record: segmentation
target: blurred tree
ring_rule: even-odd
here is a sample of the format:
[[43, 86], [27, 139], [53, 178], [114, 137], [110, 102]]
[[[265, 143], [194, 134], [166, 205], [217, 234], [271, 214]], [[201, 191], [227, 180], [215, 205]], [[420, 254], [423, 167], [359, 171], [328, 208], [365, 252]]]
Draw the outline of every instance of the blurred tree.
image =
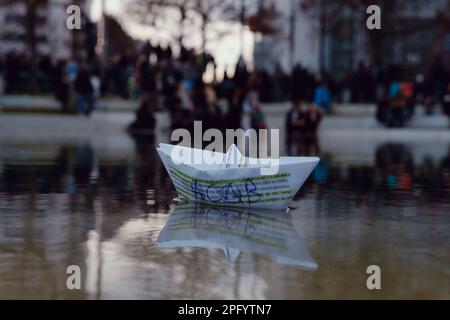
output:
[[194, 7], [196, 0], [129, 0], [127, 8], [127, 13], [139, 24], [150, 26], [156, 29], [170, 30], [175, 30], [176, 36], [181, 47], [182, 45], [183, 39], [190, 22], [188, 14]]
[[260, 33], [264, 35], [272, 35], [277, 34], [280, 30], [275, 25], [274, 21], [279, 17], [279, 13], [276, 10], [274, 5], [272, 4], [269, 6], [264, 5], [264, 2], [261, 2], [256, 13], [247, 18], [245, 22], [249, 25], [251, 31], [256, 33]]
[[109, 56], [118, 55], [123, 55], [130, 52], [135, 52], [135, 48], [136, 50], [134, 39], [125, 31], [120, 23], [113, 16], [105, 15], [106, 28], [108, 31], [107, 35], [108, 51]]
[[[239, 9], [233, 1], [227, 0], [194, 0], [194, 5], [192, 9], [200, 18], [200, 32], [202, 40], [201, 48], [204, 52], [206, 46], [207, 38], [207, 31], [212, 31], [213, 28], [209, 29], [211, 22], [224, 21], [240, 21], [241, 18]], [[228, 32], [227, 28], [225, 31], [220, 31], [216, 30], [216, 36], [218, 37], [222, 36]]]
[[128, 14], [139, 24], [150, 26], [159, 31], [170, 31], [175, 30], [176, 37], [180, 46], [182, 46], [183, 38], [190, 33], [186, 31], [193, 28], [198, 28], [199, 34], [201, 38], [201, 46], [204, 51], [208, 34], [214, 34], [217, 38], [229, 32], [229, 28], [213, 28], [211, 23], [216, 23], [222, 21], [240, 21], [239, 10], [235, 3], [235, 0], [130, 0], [127, 9]]

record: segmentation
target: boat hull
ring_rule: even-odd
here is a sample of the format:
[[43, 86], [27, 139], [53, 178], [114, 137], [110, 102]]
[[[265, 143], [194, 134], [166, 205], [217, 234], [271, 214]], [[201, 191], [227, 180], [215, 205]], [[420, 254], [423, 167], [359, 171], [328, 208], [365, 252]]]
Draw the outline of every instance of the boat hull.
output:
[[215, 170], [200, 170], [193, 166], [181, 163], [176, 165], [166, 150], [158, 148], [159, 155], [180, 197], [190, 201], [212, 205], [274, 209], [287, 208], [290, 200], [294, 197], [318, 163], [320, 158], [312, 157], [291, 157], [281, 158], [276, 174], [262, 175], [260, 167], [230, 168]]

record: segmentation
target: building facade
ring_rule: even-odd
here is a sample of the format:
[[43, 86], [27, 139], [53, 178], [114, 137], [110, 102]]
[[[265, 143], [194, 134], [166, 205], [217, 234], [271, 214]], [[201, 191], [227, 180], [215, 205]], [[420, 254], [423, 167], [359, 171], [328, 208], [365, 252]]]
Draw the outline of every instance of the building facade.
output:
[[258, 35], [255, 37], [254, 54], [254, 69], [263, 69], [273, 74], [278, 64], [285, 72], [289, 72], [295, 65], [300, 64], [308, 69], [312, 71], [318, 71], [319, 67], [319, 39], [318, 35], [319, 29], [319, 23], [311, 16], [302, 11], [298, 0], [284, 0], [280, 1], [273, 1], [272, 4], [277, 13], [277, 17], [273, 23], [277, 32], [272, 35]]
[[75, 48], [77, 47], [76, 43], [81, 41], [77, 32], [71, 31], [66, 28], [67, 7], [72, 4], [76, 4], [80, 6], [84, 18], [88, 16], [88, 11], [90, 7], [90, 0], [75, 1], [71, 0], [50, 0], [36, 1], [37, 5], [33, 8], [29, 7], [31, 2], [23, 0], [5, 1], [0, 5], [0, 24], [2, 27], [0, 30], [0, 54], [4, 55], [10, 53], [26, 54], [29, 50], [29, 32], [27, 29], [31, 27], [34, 29], [34, 36], [36, 44], [36, 53], [39, 55], [46, 55], [56, 60], [62, 58], [67, 59], [71, 57]]
[[[290, 71], [294, 65], [299, 64], [313, 72], [323, 70], [335, 75], [357, 69], [360, 63], [397, 64], [406, 64], [413, 70], [424, 70], [436, 56], [442, 57], [450, 65], [450, 28], [438, 18], [439, 11], [446, 13], [450, 21], [449, 0], [404, 0], [380, 1], [381, 13], [381, 30], [369, 31], [366, 27], [367, 9], [364, 5], [353, 6], [348, 2], [333, 0], [308, 1], [296, 0], [281, 0], [273, 2], [280, 15], [274, 23], [280, 31], [277, 35], [256, 37], [254, 59], [254, 68], [263, 69], [273, 73], [277, 64], [281, 65], [285, 71]], [[301, 4], [306, 2], [313, 3], [312, 7], [305, 8]]]
[[445, 57], [450, 53], [444, 45], [449, 38], [448, 28], [443, 25], [437, 17], [440, 10], [445, 11], [448, 0], [398, 0], [396, 1], [385, 1], [380, 3], [381, 11], [381, 30], [367, 30], [366, 24], [367, 15], [365, 6], [351, 7], [347, 5], [342, 5], [336, 11], [336, 3], [324, 1], [330, 7], [325, 9], [326, 16], [323, 35], [324, 55], [322, 63], [324, 69], [333, 73], [340, 73], [346, 70], [355, 70], [361, 62], [366, 63], [375, 63], [383, 65], [392, 64], [400, 64], [407, 65], [409, 69], [418, 72], [427, 68], [437, 56]]

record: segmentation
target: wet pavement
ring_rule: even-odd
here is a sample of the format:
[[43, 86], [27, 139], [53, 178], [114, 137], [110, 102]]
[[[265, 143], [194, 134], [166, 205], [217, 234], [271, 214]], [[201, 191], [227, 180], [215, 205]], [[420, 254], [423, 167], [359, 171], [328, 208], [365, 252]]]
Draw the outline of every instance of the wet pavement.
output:
[[[86, 134], [74, 124], [66, 131], [59, 129], [50, 130], [41, 118], [43, 129], [34, 131], [26, 127], [16, 128], [15, 132], [1, 131], [0, 139], [0, 298], [101, 299], [115, 298], [162, 299], [203, 298], [207, 299], [390, 298], [450, 298], [450, 141], [426, 135], [404, 140], [385, 136], [368, 140], [357, 135], [334, 134], [339, 128], [321, 131], [318, 139], [282, 147], [282, 154], [321, 156], [321, 162], [297, 195], [288, 213], [202, 207], [179, 202], [173, 187], [155, 151], [155, 140], [131, 138], [119, 129], [101, 129]], [[81, 267], [82, 289], [71, 291], [66, 288], [66, 267], [74, 264]], [[367, 266], [376, 264], [381, 268], [381, 290], [367, 290]], [[111, 127], [128, 120], [129, 115], [108, 117]], [[156, 142], [167, 141], [167, 131], [160, 130]], [[40, 127], [30, 119], [30, 126]]]

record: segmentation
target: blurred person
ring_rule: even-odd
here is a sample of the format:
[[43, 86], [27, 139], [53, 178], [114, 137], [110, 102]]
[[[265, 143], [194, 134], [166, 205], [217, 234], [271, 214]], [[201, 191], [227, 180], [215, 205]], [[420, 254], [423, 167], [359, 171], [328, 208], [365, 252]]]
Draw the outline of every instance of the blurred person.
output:
[[108, 67], [106, 72], [107, 90], [110, 94], [123, 97], [123, 88], [125, 85], [123, 81], [123, 76], [120, 63], [122, 57], [118, 54], [114, 54], [111, 58], [109, 62]]
[[211, 85], [207, 85], [204, 89], [204, 104], [201, 109], [202, 111], [200, 116], [203, 122], [203, 130], [211, 129], [215, 129], [222, 130], [223, 128], [222, 113], [220, 107], [217, 102], [217, 98], [214, 89]]
[[309, 104], [308, 108], [305, 114], [305, 124], [304, 128], [305, 132], [308, 137], [312, 137], [316, 136], [318, 128], [322, 119], [322, 115], [320, 109], [316, 106], [313, 104]]
[[377, 99], [376, 106], [376, 119], [381, 123], [386, 125], [388, 117], [389, 109], [390, 105], [389, 104], [389, 100], [387, 96], [388, 95], [384, 95]]
[[232, 97], [234, 90], [234, 83], [230, 76], [229, 76], [227, 71], [225, 69], [224, 73], [224, 77], [220, 87], [220, 93], [221, 97], [229, 101], [233, 98]]
[[313, 104], [309, 104], [309, 105], [305, 113], [305, 121], [304, 132], [302, 138], [303, 154], [306, 156], [318, 156], [320, 152], [319, 147], [319, 143], [317, 133], [322, 117], [321, 111], [318, 107]]
[[392, 82], [389, 87], [389, 96], [391, 99], [395, 99], [396, 98], [400, 95], [401, 89], [400, 82], [396, 80], [397, 81], [392, 81]]
[[324, 111], [328, 113], [332, 113], [332, 98], [330, 90], [328, 85], [327, 82], [321, 82], [316, 88], [314, 92], [314, 103]]
[[423, 106], [425, 111], [425, 115], [428, 116], [434, 115], [435, 113], [435, 99], [430, 95], [426, 95], [423, 101]]
[[236, 87], [231, 98], [228, 102], [228, 108], [225, 121], [226, 125], [226, 129], [232, 129], [236, 130], [242, 127], [243, 103], [244, 104], [245, 97], [243, 89], [239, 87]]
[[304, 92], [305, 88], [304, 77], [304, 71], [301, 65], [297, 64], [293, 69], [291, 73], [290, 80], [290, 86], [291, 84], [290, 91], [290, 98], [293, 104], [293, 105], [298, 102], [305, 98], [305, 94]]
[[171, 112], [174, 104], [175, 103], [176, 93], [179, 83], [183, 80], [183, 76], [179, 65], [175, 61], [171, 60], [171, 53], [169, 52], [166, 54], [170, 54], [167, 59], [161, 62], [161, 68], [160, 70], [161, 74], [160, 78], [161, 82], [161, 92], [163, 99], [163, 104], [165, 109]]
[[199, 83], [197, 81], [197, 86], [195, 81], [190, 79], [185, 79], [181, 86], [181, 98], [180, 103], [182, 115], [182, 125], [181, 127], [191, 131], [193, 130], [193, 126], [196, 115], [196, 107], [194, 103], [194, 97], [199, 87]]
[[248, 89], [250, 75], [247, 69], [247, 67], [244, 60], [242, 56], [240, 56], [237, 64], [235, 70], [233, 80], [236, 88], [240, 88], [243, 92], [244, 96], [245, 96]]
[[148, 100], [142, 100], [139, 107], [135, 113], [135, 120], [128, 126], [127, 130], [130, 134], [135, 135], [147, 135], [154, 136], [154, 129], [156, 125], [156, 121], [154, 115], [154, 111], [151, 105]]
[[156, 69], [152, 65], [150, 61], [150, 51], [147, 50], [142, 53], [137, 62], [136, 69], [136, 81], [139, 87], [139, 90], [142, 100], [149, 100], [149, 102], [154, 103], [156, 100], [156, 93], [157, 89], [156, 78]]
[[388, 127], [403, 127], [406, 122], [406, 102], [402, 94], [401, 89], [400, 82], [394, 81], [389, 88], [390, 100], [387, 122]]
[[398, 81], [393, 81], [389, 89], [389, 98], [388, 107], [384, 115], [385, 119], [385, 125], [389, 127], [404, 127], [412, 115], [413, 103], [413, 87], [411, 83], [401, 83]]
[[81, 114], [89, 115], [94, 108], [95, 104], [94, 90], [93, 86], [91, 82], [90, 74], [86, 65], [87, 64], [83, 64], [80, 69], [74, 82], [74, 88], [76, 96], [76, 103], [78, 111]]
[[259, 81], [257, 73], [255, 71], [250, 74], [249, 80], [248, 87], [242, 107], [243, 112], [241, 121], [241, 125], [244, 130], [254, 127], [252, 125], [252, 116], [255, 116], [255, 110], [258, 114], [258, 111], [253, 109], [259, 109]]
[[70, 83], [73, 83], [75, 80], [78, 74], [79, 70], [79, 66], [77, 61], [73, 58], [71, 58], [67, 63], [65, 69], [66, 74], [68, 79]]
[[278, 62], [275, 67], [275, 71], [273, 76], [274, 80], [272, 87], [273, 97], [273, 98], [276, 102], [283, 101], [287, 94], [289, 88], [287, 86], [289, 83], [287, 76], [284, 71], [282, 67]]
[[446, 88], [445, 88], [449, 78], [448, 72], [445, 66], [441, 56], [437, 55], [434, 59], [429, 71], [431, 81], [432, 85], [432, 92], [433, 98], [437, 100], [441, 98]]
[[302, 109], [300, 103], [297, 101], [293, 101], [291, 104], [291, 108], [286, 115], [285, 121], [286, 139], [286, 143], [287, 151], [289, 155], [297, 155], [302, 148], [301, 143], [301, 135], [304, 130], [306, 122], [305, 117], [305, 113]]
[[25, 69], [25, 57], [14, 53], [10, 53], [6, 55], [4, 71], [5, 93], [21, 93], [25, 91], [24, 85], [27, 80], [27, 72]]
[[[299, 103], [293, 103], [291, 108], [286, 117], [286, 130], [287, 134], [286, 139], [287, 146], [290, 154], [299, 154], [313, 156], [317, 156], [319, 153], [319, 145], [317, 135], [317, 131], [322, 117], [320, 109], [312, 103], [308, 105], [306, 109], [301, 107]], [[297, 149], [296, 153], [293, 149]]]
[[349, 70], [345, 70], [342, 74], [339, 83], [339, 92], [340, 102], [345, 103], [350, 103], [351, 101], [351, 73]]
[[370, 101], [373, 96], [374, 88], [374, 82], [371, 74], [369, 69], [363, 61], [360, 61], [358, 69], [354, 75], [352, 83], [353, 90], [352, 91], [352, 100], [355, 102], [366, 102]]
[[261, 102], [263, 102], [268, 103], [273, 102], [273, 95], [272, 90], [273, 84], [273, 80], [269, 74], [266, 70], [260, 70], [259, 73], [259, 80], [261, 84], [260, 87], [259, 95]]
[[407, 116], [410, 120], [414, 114], [416, 99], [416, 90], [414, 82], [410, 81], [406, 81], [402, 83], [401, 87], [402, 93], [406, 101], [406, 106]]
[[414, 80], [415, 84], [415, 88], [416, 102], [419, 103], [423, 103], [424, 97], [424, 92], [425, 76], [421, 73], [420, 72], [416, 74]]
[[443, 95], [441, 100], [442, 110], [445, 115], [449, 118], [449, 128], [450, 126], [450, 81], [447, 85], [446, 90]]
[[37, 76], [39, 87], [39, 91], [42, 92], [49, 93], [54, 91], [55, 77], [56, 73], [56, 69], [49, 55], [45, 55], [40, 57], [38, 61], [38, 71]]
[[301, 110], [300, 103], [296, 102], [293, 102], [290, 111], [287, 113], [285, 122], [287, 143], [289, 144], [294, 138], [299, 136], [302, 132], [306, 125], [306, 117], [305, 113]]
[[2, 55], [0, 55], [0, 94], [1, 96], [4, 92], [4, 67], [5, 69], [4, 63], [4, 59]]
[[183, 97], [184, 93], [184, 88], [183, 83], [179, 83], [174, 93], [171, 106], [169, 110], [170, 111], [170, 115], [171, 121], [170, 128], [173, 130], [180, 128], [184, 128], [184, 114], [185, 110], [183, 109], [182, 102]]
[[66, 60], [60, 60], [57, 64], [56, 70], [55, 81], [55, 95], [61, 106], [61, 110], [64, 112], [69, 112], [70, 90], [70, 86], [69, 79], [65, 71], [66, 65]]
[[434, 87], [434, 83], [433, 79], [429, 76], [425, 76], [419, 88], [419, 92], [421, 100], [421, 103], [424, 109], [425, 113], [425, 115], [430, 115], [434, 114], [435, 104], [434, 91], [435, 91]]
[[134, 92], [134, 77], [135, 55], [131, 50], [127, 50], [122, 56], [120, 63], [121, 72], [122, 76], [122, 83], [123, 87], [121, 89], [121, 97], [125, 99], [131, 98]]
[[251, 108], [250, 119], [250, 127], [255, 130], [266, 129], [268, 128], [265, 118], [265, 115], [258, 104], [253, 104]]
[[141, 102], [141, 106], [144, 105], [152, 109], [150, 110], [155, 110], [157, 106], [158, 91], [157, 82], [157, 67], [150, 62], [150, 56], [151, 52], [150, 49], [145, 49], [141, 55], [136, 63], [136, 81], [139, 88]]
[[388, 86], [387, 81], [387, 76], [386, 67], [381, 65], [380, 66], [380, 62], [376, 62], [374, 65], [373, 69], [374, 69], [373, 75], [374, 85], [374, 99], [376, 102], [381, 99], [387, 96], [387, 90]]
[[92, 74], [90, 78], [93, 89], [93, 91], [94, 99], [96, 100], [100, 97], [101, 93], [101, 81], [99, 76], [95, 74]]
[[439, 166], [439, 174], [440, 178], [441, 190], [445, 190], [448, 194], [450, 190], [450, 147], [447, 152], [447, 154], [442, 160]]
[[153, 48], [153, 52], [155, 53], [157, 61], [161, 61], [165, 55], [164, 48], [159, 44]]

